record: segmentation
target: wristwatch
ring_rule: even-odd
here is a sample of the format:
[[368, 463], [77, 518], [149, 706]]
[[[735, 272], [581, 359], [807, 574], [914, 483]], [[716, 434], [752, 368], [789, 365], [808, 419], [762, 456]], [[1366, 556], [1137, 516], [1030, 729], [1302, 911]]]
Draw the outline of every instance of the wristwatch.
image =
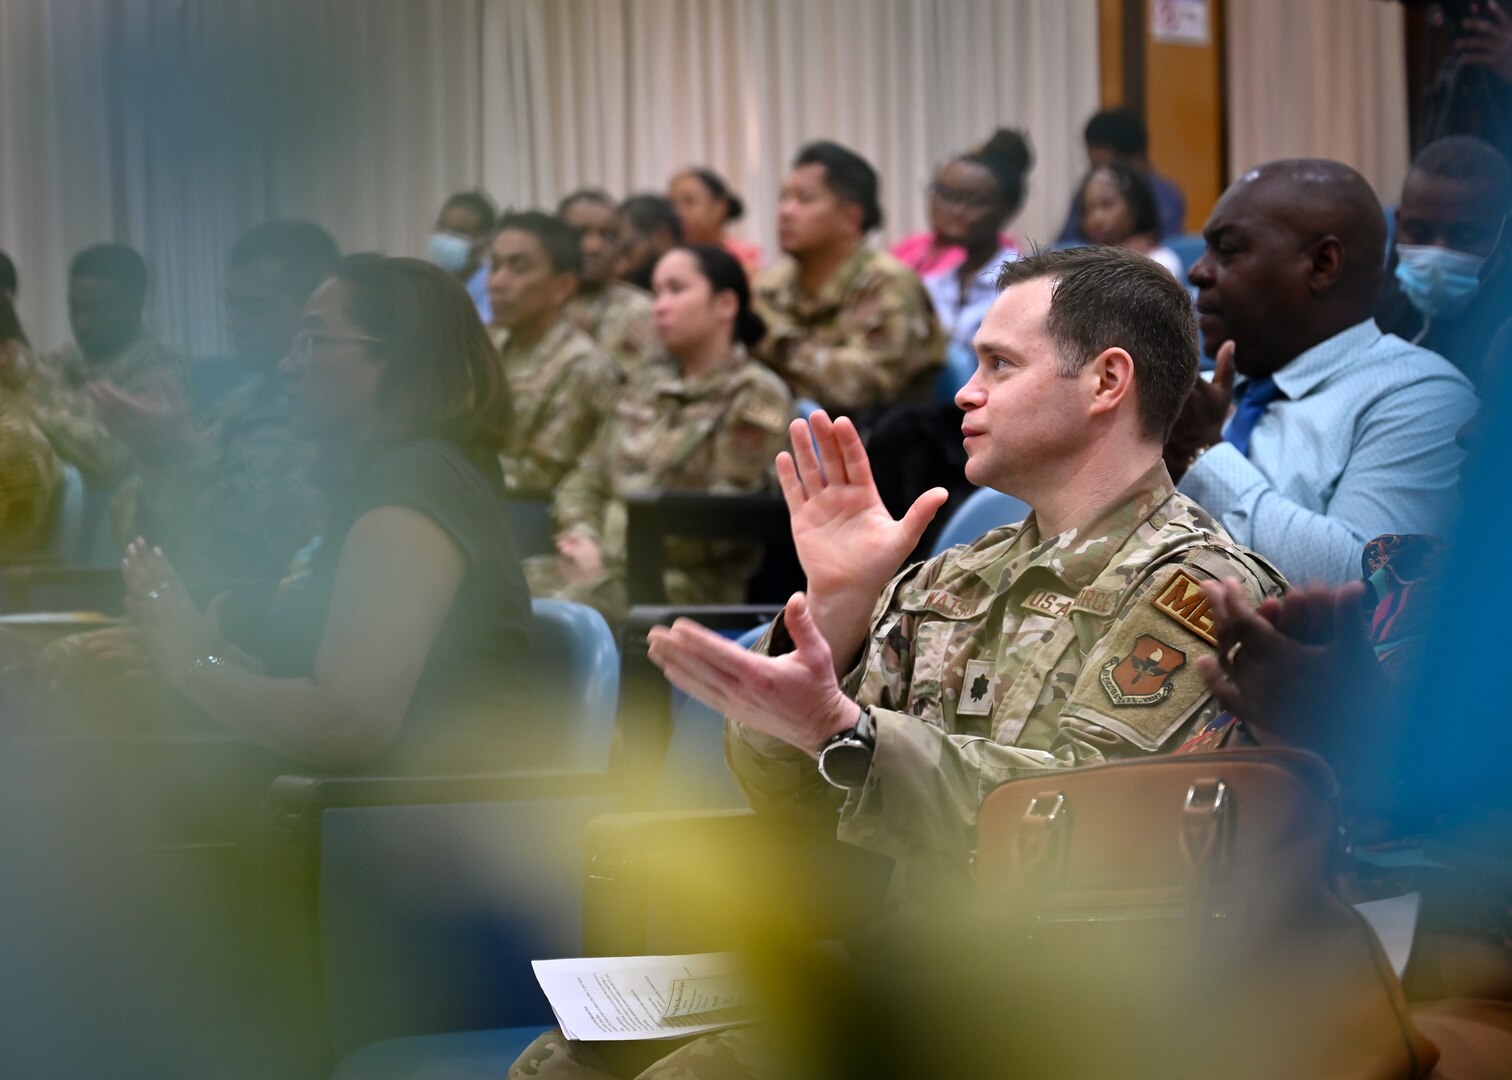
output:
[[822, 777], [833, 786], [847, 790], [859, 788], [864, 784], [870, 768], [875, 747], [875, 733], [870, 712], [863, 708], [856, 726], [832, 736], [821, 749], [818, 758], [818, 768]]

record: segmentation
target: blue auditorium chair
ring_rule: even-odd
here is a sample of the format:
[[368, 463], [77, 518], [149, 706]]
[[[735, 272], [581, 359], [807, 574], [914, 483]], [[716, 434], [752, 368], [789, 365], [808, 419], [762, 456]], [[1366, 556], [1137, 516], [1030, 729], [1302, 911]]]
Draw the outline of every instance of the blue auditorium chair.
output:
[[1031, 508], [1021, 500], [990, 488], [980, 488], [969, 496], [952, 516], [938, 536], [932, 554], [937, 555], [955, 546], [970, 543], [991, 529], [1020, 521], [1027, 516]]
[[1180, 258], [1183, 269], [1182, 283], [1186, 284], [1185, 275], [1203, 254], [1206, 248], [1206, 242], [1201, 233], [1188, 233], [1180, 235], [1165, 237], [1162, 242]]
[[556, 728], [555, 752], [541, 769], [474, 775], [417, 777], [283, 776], [274, 781], [263, 810], [263, 977], [272, 1001], [279, 1004], [292, 1073], [313, 1069], [320, 1075], [350, 1054], [340, 1076], [385, 1077], [384, 1039], [478, 1028], [506, 1029], [521, 1047], [552, 1023], [551, 1012], [534, 981], [530, 960], [581, 954], [581, 838], [588, 819], [623, 805], [608, 768], [619, 682], [619, 654], [604, 618], [584, 605], [537, 599], [531, 669], [534, 692], [527, 740]]

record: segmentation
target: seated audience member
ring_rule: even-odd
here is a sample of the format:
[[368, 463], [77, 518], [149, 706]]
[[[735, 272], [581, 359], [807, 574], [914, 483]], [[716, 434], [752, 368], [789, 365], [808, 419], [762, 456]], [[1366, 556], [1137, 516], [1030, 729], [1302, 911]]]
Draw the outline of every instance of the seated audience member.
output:
[[564, 309], [577, 290], [583, 258], [578, 236], [568, 224], [548, 214], [534, 211], [504, 214], [492, 245], [489, 284], [494, 319], [493, 336], [499, 349], [514, 413], [501, 454], [506, 489], [513, 494], [548, 496], [589, 446], [619, 391], [623, 376], [616, 363], [568, 318]]
[[22, 388], [23, 373], [29, 368], [28, 343], [4, 281], [0, 281], [0, 553], [11, 555], [40, 551], [51, 540], [60, 493], [62, 474], [61, 464], [32, 414], [30, 403]]
[[315, 446], [292, 430], [289, 380], [278, 370], [303, 323], [305, 307], [316, 287], [335, 271], [341, 254], [328, 232], [309, 222], [272, 220], [244, 232], [230, 250], [225, 292], [226, 329], [236, 361], [251, 378], [221, 400], [199, 424], [177, 403], [156, 403], [111, 390], [98, 399], [103, 422], [134, 454], [138, 475], [120, 488], [113, 504], [114, 533], [123, 544], [138, 536], [161, 548], [189, 582], [252, 579], [276, 582], [295, 553], [321, 530], [326, 502], [309, 472]]
[[669, 183], [668, 196], [676, 210], [681, 224], [683, 242], [690, 245], [711, 245], [724, 247], [739, 261], [749, 277], [754, 277], [760, 269], [761, 251], [756, 245], [746, 243], [727, 235], [725, 227], [743, 217], [744, 201], [730, 189], [722, 177], [711, 169], [704, 167], [689, 167], [675, 175]]
[[[942, 231], [950, 206], [940, 192], [941, 174], [953, 161], [941, 167], [928, 187], [930, 230], [914, 233], [895, 243], [889, 251], [893, 256], [923, 279], [957, 268], [967, 253], [959, 242], [948, 239]], [[1033, 152], [1025, 135], [1009, 129], [999, 129], [989, 141], [965, 156], [984, 155], [1004, 161], [1018, 174], [1020, 195], [1009, 216], [1016, 215], [1022, 204], [1027, 175], [1033, 164]], [[1007, 231], [997, 234], [996, 248], [1018, 248], [1018, 241]]]
[[936, 219], [935, 236], [943, 243], [964, 253], [963, 258], [953, 267], [924, 278], [924, 284], [949, 344], [970, 350], [978, 327], [997, 295], [996, 280], [1001, 265], [1020, 256], [1016, 245], [1000, 243], [1000, 237], [1022, 202], [1023, 175], [1013, 161], [985, 151], [960, 156], [943, 167], [932, 185], [933, 197], [941, 203], [941, 212]]
[[1220, 199], [1205, 227], [1207, 250], [1190, 271], [1206, 346], [1218, 356], [1215, 378], [1195, 385], [1167, 446], [1166, 460], [1182, 491], [1223, 523], [1236, 539], [1268, 557], [1293, 581], [1343, 582], [1355, 576], [1361, 545], [1379, 533], [1440, 533], [1455, 504], [1455, 483], [1461, 455], [1454, 434], [1475, 409], [1476, 398], [1466, 378], [1438, 355], [1381, 332], [1370, 315], [1380, 294], [1385, 219], [1367, 182], [1350, 167], [1325, 159], [1275, 161], [1244, 174]]
[[1512, 260], [1506, 255], [1512, 241], [1505, 224], [1512, 209], [1512, 168], [1491, 145], [1471, 136], [1449, 136], [1428, 145], [1414, 160], [1403, 187], [1397, 218], [1396, 245], [1389, 266], [1392, 272], [1375, 316], [1382, 329], [1444, 356], [1479, 385], [1487, 347], [1500, 326], [1512, 317]]
[[627, 372], [634, 370], [656, 344], [650, 299], [646, 292], [614, 279], [622, 245], [622, 223], [614, 203], [605, 192], [586, 188], [568, 195], [558, 206], [558, 215], [580, 233], [582, 255], [578, 289], [566, 307], [566, 315], [576, 327], [591, 338]]
[[653, 270], [659, 258], [674, 246], [684, 242], [681, 219], [672, 201], [660, 195], [644, 193], [628, 197], [618, 208], [621, 224], [622, 245], [615, 274], [619, 279], [645, 291], [650, 291]]
[[[786, 443], [794, 402], [781, 380], [747, 353], [765, 329], [750, 307], [749, 286], [739, 262], [721, 246], [697, 245], [674, 248], [661, 258], [653, 275], [657, 328], [667, 355], [650, 358], [633, 376], [582, 462], [559, 486], [553, 503], [559, 554], [529, 559], [526, 572], [537, 595], [554, 595], [593, 604], [611, 618], [622, 618], [628, 606], [625, 581], [626, 495], [666, 490], [742, 494], [766, 488], [774, 456]], [[668, 538], [665, 583], [668, 601], [675, 604], [743, 604], [748, 580], [759, 564], [760, 550], [747, 544]]]
[[815, 142], [800, 150], [783, 185], [778, 208], [779, 244], [787, 257], [763, 273], [755, 285], [755, 303], [769, 330], [757, 354], [785, 379], [796, 396], [809, 398], [836, 414], [869, 414], [901, 401], [925, 399], [943, 358], [943, 336], [919, 279], [892, 257], [867, 246], [865, 237], [882, 223], [876, 172], [859, 154], [832, 142]]
[[[1185, 231], [1184, 225], [1186, 205], [1184, 196], [1177, 184], [1155, 172], [1148, 159], [1148, 132], [1142, 117], [1126, 108], [1100, 111], [1089, 119], [1084, 130], [1084, 143], [1089, 164], [1092, 170], [1116, 161], [1145, 170], [1155, 195], [1161, 236], [1178, 235]], [[1089, 239], [1081, 230], [1081, 208], [1079, 199], [1074, 197], [1058, 242], [1062, 244], [1086, 243]]]
[[[1174, 746], [1218, 710], [1192, 663], [1214, 648], [1166, 597], [1199, 590], [1198, 581], [1236, 576], [1254, 603], [1277, 591], [1278, 581], [1195, 505], [1174, 491], [1161, 459], [1164, 437], [1197, 373], [1196, 333], [1189, 296], [1166, 272], [1127, 251], [1097, 248], [1039, 254], [1003, 266], [1003, 294], [986, 316], [976, 342], [981, 367], [959, 396], [971, 479], [1023, 497], [1035, 508], [1030, 518], [898, 574], [898, 565], [942, 500], [942, 492], [925, 493], [900, 522], [884, 511], [870, 482], [866, 456], [853, 425], [820, 414], [792, 426], [793, 453], [778, 456], [778, 468], [807, 582], [753, 653], [684, 620], [652, 631], [651, 655], [674, 684], [727, 714], [727, 757], [753, 805], [764, 812], [830, 823], [841, 840], [897, 859], [896, 898], [923, 917], [969, 891], [975, 815], [982, 799], [1000, 782], [1021, 775], [1155, 753]], [[510, 1076], [566, 1077], [596, 1061], [593, 1049], [553, 1033], [541, 1037], [519, 1060]], [[694, 1042], [661, 1063], [668, 1076], [744, 1076], [742, 1069], [708, 1073], [709, 1043]], [[760, 1028], [714, 1036], [717, 1056], [761, 1044]]]
[[[936, 219], [937, 236], [965, 255], [960, 263], [925, 279], [924, 284], [947, 337], [947, 349], [974, 358], [973, 341], [985, 313], [997, 298], [997, 276], [1002, 263], [1020, 257], [1016, 246], [998, 246], [1005, 226], [1021, 203], [1022, 175], [1011, 160], [986, 151], [964, 155], [943, 166], [933, 186], [943, 209]], [[925, 557], [950, 514], [976, 489], [965, 477], [966, 456], [960, 441], [960, 411], [952, 401], [928, 401], [898, 406], [879, 419], [868, 440], [878, 492], [889, 512], [901, 516], [920, 493], [938, 485], [949, 491], [951, 497], [921, 538], [917, 558]]]
[[1180, 281], [1185, 273], [1180, 256], [1159, 242], [1160, 230], [1154, 192], [1145, 174], [1134, 167], [1116, 161], [1092, 169], [1083, 180], [1078, 197], [1081, 213], [1081, 233], [1092, 244], [1123, 246], [1142, 254], [1164, 267]]
[[478, 190], [453, 194], [444, 203], [427, 244], [428, 257], [434, 263], [454, 276], [465, 285], [484, 324], [491, 320], [487, 287], [488, 269], [487, 258], [497, 212], [491, 200]]
[[312, 296], [296, 344], [282, 366], [293, 387], [295, 427], [320, 445], [319, 473], [333, 502], [332, 525], [304, 551], [273, 600], [242, 616], [234, 642], [194, 605], [169, 560], [142, 540], [131, 543], [124, 563], [128, 609], [159, 675], [214, 721], [251, 741], [313, 766], [343, 769], [381, 759], [384, 767], [474, 769], [509, 761], [509, 712], [521, 704], [530, 615], [528, 594], [510, 536], [497, 456], [509, 424], [508, 394], [493, 350], [462, 285], [434, 265], [416, 259], [349, 257]]
[[141, 255], [126, 245], [108, 244], [88, 248], [74, 257], [69, 270], [68, 311], [75, 344], [37, 358], [26, 382], [38, 422], [60, 458], [76, 466], [90, 487], [111, 489], [131, 471], [131, 451], [109, 432], [99, 417], [99, 396], [107, 383], [111, 388], [159, 402], [181, 400], [185, 394], [185, 367], [181, 356], [165, 347], [147, 330], [142, 317], [148, 290], [148, 271]]

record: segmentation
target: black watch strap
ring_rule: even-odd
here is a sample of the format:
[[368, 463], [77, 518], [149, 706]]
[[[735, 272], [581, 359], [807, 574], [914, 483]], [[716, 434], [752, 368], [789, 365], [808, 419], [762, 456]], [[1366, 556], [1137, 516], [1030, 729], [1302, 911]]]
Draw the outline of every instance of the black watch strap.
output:
[[858, 788], [864, 784], [869, 772], [875, 747], [875, 733], [870, 712], [864, 708], [856, 726], [831, 737], [821, 749], [817, 759], [820, 775], [833, 786], [848, 790]]

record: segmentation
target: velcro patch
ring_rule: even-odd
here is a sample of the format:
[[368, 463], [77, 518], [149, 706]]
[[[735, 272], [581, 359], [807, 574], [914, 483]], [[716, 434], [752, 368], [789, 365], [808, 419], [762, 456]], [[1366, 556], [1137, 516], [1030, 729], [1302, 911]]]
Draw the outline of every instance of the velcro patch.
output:
[[1100, 682], [1114, 705], [1119, 707], [1156, 705], [1170, 697], [1176, 687], [1170, 677], [1187, 663], [1186, 654], [1164, 641], [1149, 635], [1140, 635], [1127, 656], [1113, 658], [1100, 670]]
[[1212, 645], [1218, 645], [1213, 613], [1209, 599], [1197, 580], [1183, 570], [1178, 569], [1173, 572], [1151, 601], [1155, 608]]
[[1071, 606], [1073, 602], [1071, 598], [1048, 590], [1036, 590], [1028, 595], [1022, 602], [1021, 606], [1025, 609], [1040, 612], [1054, 617], [1058, 617], [1065, 613]]
[[1080, 591], [1074, 601], [1073, 610], [1082, 611], [1104, 617], [1112, 615], [1117, 608], [1122, 593], [1118, 590], [1092, 587], [1087, 587]]

